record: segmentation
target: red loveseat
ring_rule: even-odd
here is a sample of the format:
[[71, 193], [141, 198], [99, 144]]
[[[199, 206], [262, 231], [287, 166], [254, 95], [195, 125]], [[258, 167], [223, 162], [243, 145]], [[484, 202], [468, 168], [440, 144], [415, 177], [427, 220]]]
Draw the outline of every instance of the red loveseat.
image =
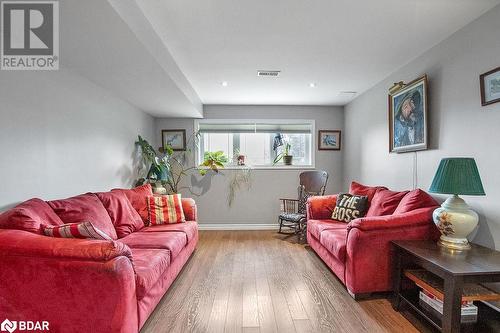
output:
[[[147, 185], [131, 190], [117, 190], [101, 193], [89, 193], [68, 199], [46, 202], [39, 199], [31, 199], [0, 215], [0, 315], [12, 321], [47, 321], [51, 332], [138, 332], [187, 261], [194, 250], [198, 240], [198, 231], [195, 201], [191, 199], [181, 199], [187, 222], [183, 223], [145, 227], [142, 218], [146, 202], [145, 196], [151, 193], [151, 187]], [[80, 239], [54, 238], [43, 235], [40, 229], [41, 224], [52, 225], [89, 221], [112, 237], [113, 241]]]
[[312, 249], [316, 252], [335, 274], [346, 286], [349, 293], [356, 299], [373, 292], [382, 292], [391, 290], [391, 250], [390, 241], [395, 240], [412, 240], [435, 239], [439, 238], [439, 233], [432, 221], [432, 212], [439, 205], [432, 197], [425, 192], [419, 189], [412, 191], [397, 192], [391, 191], [384, 187], [370, 187], [353, 182], [349, 193], [368, 196], [369, 208], [365, 217], [353, 220], [349, 223], [331, 220], [332, 212], [336, 204], [336, 195], [309, 198], [307, 205], [307, 240]]

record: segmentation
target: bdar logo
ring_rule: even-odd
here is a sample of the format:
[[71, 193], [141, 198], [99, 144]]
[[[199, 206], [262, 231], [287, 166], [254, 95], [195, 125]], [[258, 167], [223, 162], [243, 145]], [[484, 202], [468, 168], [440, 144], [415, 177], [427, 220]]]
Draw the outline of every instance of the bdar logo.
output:
[[10, 320], [6, 319], [0, 324], [0, 330], [3, 331], [8, 331], [9, 333], [13, 333], [16, 329], [17, 328], [17, 324], [15, 321], [11, 322]]

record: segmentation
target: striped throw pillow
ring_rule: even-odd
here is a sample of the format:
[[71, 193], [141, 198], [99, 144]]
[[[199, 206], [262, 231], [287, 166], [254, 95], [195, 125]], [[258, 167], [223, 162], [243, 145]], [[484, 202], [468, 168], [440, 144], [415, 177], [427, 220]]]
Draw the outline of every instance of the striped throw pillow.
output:
[[148, 196], [147, 199], [148, 203], [149, 225], [156, 225], [176, 223], [186, 222], [185, 216], [182, 207], [181, 198], [181, 194], [174, 194], [172, 195], [162, 195]]
[[90, 222], [82, 222], [80, 223], [75, 223], [65, 224], [58, 226], [43, 226], [42, 228], [44, 235], [52, 237], [63, 238], [72, 238], [89, 239], [108, 240], [112, 240], [112, 238], [102, 231], [96, 227]]

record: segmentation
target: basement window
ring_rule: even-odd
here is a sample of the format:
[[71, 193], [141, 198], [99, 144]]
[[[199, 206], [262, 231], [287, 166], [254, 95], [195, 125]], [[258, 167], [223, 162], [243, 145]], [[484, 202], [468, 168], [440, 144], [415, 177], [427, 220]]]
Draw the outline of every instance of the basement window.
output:
[[[242, 154], [245, 158], [245, 165], [254, 168], [314, 168], [314, 120], [220, 120], [220, 119], [195, 120], [195, 128], [200, 134], [200, 141], [196, 154], [198, 164], [202, 162], [205, 152], [223, 151], [230, 160], [226, 168], [238, 168], [238, 156]], [[276, 157], [283, 152], [287, 143], [291, 145], [288, 154], [293, 156], [291, 166], [284, 165], [283, 159], [274, 164]]]

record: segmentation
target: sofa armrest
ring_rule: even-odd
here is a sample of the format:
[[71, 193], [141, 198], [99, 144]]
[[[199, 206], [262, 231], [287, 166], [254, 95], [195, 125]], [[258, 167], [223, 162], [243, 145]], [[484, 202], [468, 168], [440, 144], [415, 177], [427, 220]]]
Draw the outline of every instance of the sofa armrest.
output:
[[190, 198], [183, 198], [181, 200], [182, 202], [182, 206], [186, 220], [189, 221], [197, 221], [197, 207], [194, 199]]
[[95, 261], [93, 255], [89, 256], [89, 260], [74, 256], [62, 258], [57, 256], [32, 256], [33, 251], [24, 246], [22, 251], [15, 249], [9, 253], [4, 243], [6, 236], [4, 232], [0, 241], [3, 248], [0, 252], [0, 313], [11, 320], [48, 321], [50, 331], [59, 332], [83, 332], [106, 333], [112, 332], [129, 333], [137, 333], [139, 329], [137, 310], [137, 301], [135, 275], [132, 263], [126, 256], [118, 256], [106, 261]]
[[325, 196], [315, 196], [308, 198], [307, 203], [307, 220], [314, 219], [330, 219], [336, 204], [337, 195], [329, 195]]
[[346, 249], [345, 276], [345, 282], [349, 291], [354, 294], [361, 293], [390, 291], [392, 287], [391, 273], [392, 261], [391, 242], [395, 240], [422, 240], [435, 239], [439, 233], [432, 221], [432, 214], [434, 207], [416, 209], [411, 212], [393, 216], [368, 217], [354, 220], [349, 223]]
[[421, 225], [432, 224], [432, 214], [436, 207], [426, 207], [417, 209], [410, 212], [398, 215], [391, 215], [359, 218], [350, 222], [347, 227], [348, 230], [355, 228], [365, 231], [399, 228], [406, 228]]
[[0, 255], [40, 257], [60, 258], [80, 260], [97, 261], [104, 262], [120, 256], [124, 256], [130, 259], [132, 258], [130, 247], [120, 242], [100, 240], [58, 238], [50, 237], [19, 230], [0, 230]]

